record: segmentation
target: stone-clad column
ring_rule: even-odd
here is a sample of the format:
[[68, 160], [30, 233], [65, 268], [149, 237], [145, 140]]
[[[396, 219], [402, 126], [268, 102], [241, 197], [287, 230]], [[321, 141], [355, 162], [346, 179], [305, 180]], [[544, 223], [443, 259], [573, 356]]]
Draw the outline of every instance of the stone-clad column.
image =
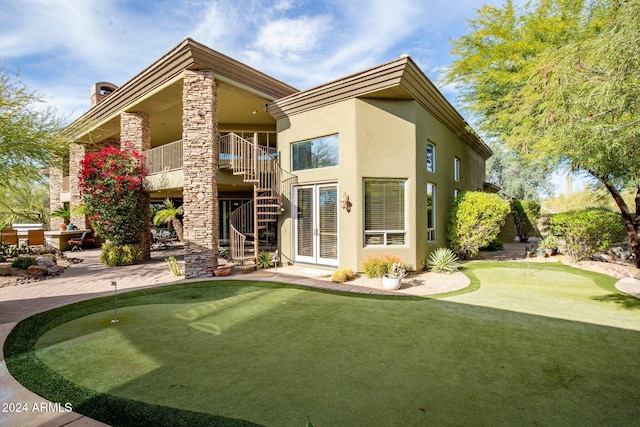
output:
[[83, 203], [82, 197], [80, 193], [79, 184], [79, 175], [81, 167], [80, 162], [84, 159], [86, 151], [86, 147], [84, 144], [74, 143], [69, 144], [69, 179], [70, 199], [71, 223], [75, 225], [79, 228], [90, 228], [86, 215], [74, 215], [74, 213]]
[[[141, 112], [124, 112], [120, 114], [121, 133], [121, 149], [127, 149], [128, 144], [135, 150], [140, 153], [150, 149], [150, 124], [148, 115]], [[145, 221], [145, 226], [143, 229], [141, 237], [141, 248], [143, 255], [143, 260], [149, 260], [151, 252], [151, 236], [150, 229], [151, 225], [150, 210], [150, 200], [149, 193], [144, 193], [144, 210], [143, 214]]]
[[183, 194], [185, 257], [185, 277], [211, 276], [213, 268], [217, 267], [218, 243], [219, 238], [218, 225], [217, 173], [218, 169], [219, 148], [217, 134], [217, 92], [213, 72], [208, 70], [202, 71], [185, 70], [183, 76], [183, 135], [183, 163], [184, 179]]
[[[50, 207], [50, 212], [53, 212], [65, 205], [61, 202], [60, 197], [63, 188], [63, 170], [57, 167], [51, 166], [49, 170], [49, 177], [50, 195], [49, 199]], [[58, 217], [50, 217], [50, 230], [59, 230], [60, 226], [63, 222], [63, 219]]]

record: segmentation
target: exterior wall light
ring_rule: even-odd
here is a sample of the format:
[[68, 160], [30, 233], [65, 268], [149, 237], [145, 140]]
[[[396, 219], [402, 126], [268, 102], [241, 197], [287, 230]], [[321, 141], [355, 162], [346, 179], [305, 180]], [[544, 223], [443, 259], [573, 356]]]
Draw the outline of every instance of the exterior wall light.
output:
[[349, 196], [345, 193], [344, 192], [340, 200], [341, 208], [347, 211], [348, 212], [350, 212], [352, 204], [349, 199]]

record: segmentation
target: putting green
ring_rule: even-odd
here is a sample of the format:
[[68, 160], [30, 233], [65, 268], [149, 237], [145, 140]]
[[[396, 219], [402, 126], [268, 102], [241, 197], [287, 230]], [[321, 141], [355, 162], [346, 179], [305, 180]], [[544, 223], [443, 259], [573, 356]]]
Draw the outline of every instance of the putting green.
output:
[[[379, 298], [343, 295], [270, 284], [247, 282], [217, 282], [180, 285], [123, 296], [116, 324], [107, 298], [87, 309], [82, 303], [54, 312], [50, 320], [59, 323], [55, 328], [40, 326], [43, 332], [32, 346], [34, 357], [16, 377], [33, 375], [38, 369], [48, 385], [55, 384], [56, 393], [66, 386], [76, 409], [115, 425], [133, 424], [131, 412], [120, 411], [118, 401], [129, 409], [152, 412], [151, 408], [170, 408], [161, 421], [168, 425], [177, 424], [171, 413], [204, 413], [218, 416], [217, 423], [233, 425], [238, 419], [262, 425], [301, 426], [309, 419], [318, 426], [332, 425], [632, 425], [640, 418], [640, 332], [640, 309], [625, 307], [587, 276], [567, 267], [541, 270], [523, 278], [523, 268], [506, 268], [496, 262], [492, 268], [468, 266], [466, 273], [481, 283], [478, 291], [445, 299]], [[13, 373], [17, 364], [10, 353], [7, 362]], [[617, 326], [619, 316], [625, 316], [625, 328]], [[589, 320], [589, 306], [597, 315]], [[143, 401], [143, 409], [130, 404]], [[116, 403], [102, 404], [106, 397]], [[610, 325], [604, 321], [608, 312]]]

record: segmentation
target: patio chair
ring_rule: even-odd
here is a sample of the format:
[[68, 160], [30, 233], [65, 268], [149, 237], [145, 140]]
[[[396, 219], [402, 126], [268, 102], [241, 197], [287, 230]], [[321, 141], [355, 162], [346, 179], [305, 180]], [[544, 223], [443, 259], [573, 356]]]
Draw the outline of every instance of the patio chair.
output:
[[10, 229], [0, 230], [0, 241], [6, 242], [10, 244], [11, 245], [17, 246], [18, 244], [18, 234], [17, 230]]
[[71, 247], [71, 251], [82, 251], [85, 244], [91, 244], [95, 243], [95, 237], [92, 231], [84, 231], [80, 238], [73, 238], [68, 240], [68, 243]]
[[44, 230], [28, 230], [28, 236], [27, 245], [30, 246], [44, 246], [45, 244], [44, 234]]

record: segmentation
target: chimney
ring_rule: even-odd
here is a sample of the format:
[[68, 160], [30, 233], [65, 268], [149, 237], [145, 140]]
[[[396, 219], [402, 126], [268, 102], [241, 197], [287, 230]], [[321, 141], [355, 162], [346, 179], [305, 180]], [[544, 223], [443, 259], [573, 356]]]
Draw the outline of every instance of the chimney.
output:
[[96, 105], [109, 95], [115, 90], [117, 89], [117, 86], [111, 83], [107, 82], [98, 82], [93, 85], [91, 89], [91, 97], [90, 99], [91, 103], [91, 107]]

